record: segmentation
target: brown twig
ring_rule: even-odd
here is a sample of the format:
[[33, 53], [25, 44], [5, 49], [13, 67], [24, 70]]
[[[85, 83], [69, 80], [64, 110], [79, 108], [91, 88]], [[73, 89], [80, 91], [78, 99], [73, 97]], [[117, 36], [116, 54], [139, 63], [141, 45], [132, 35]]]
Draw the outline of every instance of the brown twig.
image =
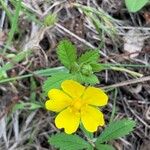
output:
[[150, 52], [150, 49], [145, 49], [142, 51], [138, 51], [130, 53], [119, 54], [111, 56], [110, 56], [107, 58], [105, 58], [101, 59], [101, 62], [105, 61], [104, 62], [109, 60], [112, 59], [124, 58], [127, 59], [124, 57], [129, 57], [134, 54], [143, 54], [149, 52]]
[[104, 89], [115, 88], [123, 86], [128, 86], [126, 85], [134, 84], [142, 82], [150, 81], [150, 76], [145, 76], [147, 77], [142, 77], [137, 79], [133, 79], [125, 81], [111, 85], [102, 87]]

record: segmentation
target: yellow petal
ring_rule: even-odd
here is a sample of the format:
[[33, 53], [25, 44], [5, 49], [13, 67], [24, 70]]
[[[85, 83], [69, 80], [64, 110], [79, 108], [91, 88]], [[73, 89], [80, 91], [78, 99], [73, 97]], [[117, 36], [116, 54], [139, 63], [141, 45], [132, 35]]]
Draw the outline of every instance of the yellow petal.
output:
[[66, 94], [62, 91], [58, 89], [53, 89], [48, 92], [48, 96], [49, 98], [54, 100], [61, 99], [66, 99], [71, 100], [71, 98]]
[[60, 90], [56, 89], [53, 89], [48, 92], [48, 96], [50, 99], [51, 100], [47, 100], [45, 104], [45, 107], [49, 110], [57, 112], [59, 112], [68, 106], [72, 103], [72, 99], [70, 97]]
[[104, 126], [105, 122], [104, 121], [103, 113], [98, 110], [98, 109], [91, 106], [87, 106], [81, 110], [81, 121], [83, 124], [86, 130], [90, 132], [95, 132], [97, 130], [98, 126]]
[[86, 102], [86, 103], [97, 106], [102, 106], [106, 105], [108, 101], [108, 97], [104, 92], [104, 91], [98, 88], [92, 87], [88, 87], [85, 91], [83, 97], [83, 98]]
[[73, 98], [79, 98], [83, 93], [85, 89], [86, 88], [79, 83], [75, 81], [71, 80], [65, 80], [61, 85], [62, 89], [69, 95]]
[[64, 128], [64, 129], [67, 134], [71, 134], [75, 132], [77, 129], [79, 125], [80, 121], [80, 115], [78, 114], [73, 113], [69, 107], [68, 108], [59, 113], [55, 119], [55, 124], [57, 128], [60, 128], [58, 129]]

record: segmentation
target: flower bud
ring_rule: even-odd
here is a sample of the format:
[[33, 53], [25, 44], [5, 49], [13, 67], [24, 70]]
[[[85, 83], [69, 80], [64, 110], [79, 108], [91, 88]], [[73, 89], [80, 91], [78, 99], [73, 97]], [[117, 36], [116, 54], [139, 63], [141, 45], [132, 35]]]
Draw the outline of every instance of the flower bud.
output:
[[85, 65], [83, 65], [81, 69], [81, 73], [84, 75], [88, 76], [92, 74], [93, 73], [91, 65], [87, 64]]

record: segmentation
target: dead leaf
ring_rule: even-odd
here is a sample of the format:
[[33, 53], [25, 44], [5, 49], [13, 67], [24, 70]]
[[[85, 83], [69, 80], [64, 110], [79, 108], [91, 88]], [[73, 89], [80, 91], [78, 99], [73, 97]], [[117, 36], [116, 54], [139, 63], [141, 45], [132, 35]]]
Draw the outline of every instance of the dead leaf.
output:
[[125, 35], [123, 39], [124, 39], [124, 51], [130, 53], [131, 53], [130, 58], [133, 58], [138, 56], [139, 54], [139, 52], [141, 52], [144, 45], [144, 40], [148, 37], [142, 36], [142, 33], [138, 30], [129, 30], [126, 35]]
[[143, 15], [146, 22], [146, 24], [150, 24], [150, 12], [147, 11], [143, 13], [145, 14]]
[[150, 107], [148, 107], [147, 111], [146, 109], [145, 118], [146, 120], [150, 121]]
[[120, 143], [115, 141], [114, 144], [114, 145], [116, 149], [117, 150], [123, 150], [123, 145]]
[[0, 45], [4, 45], [2, 44], [6, 41], [7, 37], [7, 34], [4, 32], [0, 30]]
[[150, 141], [148, 140], [144, 140], [143, 144], [141, 145], [140, 150], [150, 150]]

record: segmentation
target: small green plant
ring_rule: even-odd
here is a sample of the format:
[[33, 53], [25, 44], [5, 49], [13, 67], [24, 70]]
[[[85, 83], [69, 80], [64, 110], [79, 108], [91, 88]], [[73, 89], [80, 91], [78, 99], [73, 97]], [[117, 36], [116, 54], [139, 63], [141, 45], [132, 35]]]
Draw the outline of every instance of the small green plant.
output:
[[97, 49], [93, 49], [87, 50], [80, 56], [77, 55], [77, 50], [75, 46], [68, 40], [64, 40], [60, 41], [57, 47], [57, 51], [58, 58], [65, 68], [64, 69], [57, 72], [55, 72], [45, 81], [43, 86], [43, 90], [47, 96], [48, 91], [51, 89], [55, 88], [59, 88], [61, 83], [65, 80], [70, 79], [74, 80], [82, 84], [89, 85], [94, 85], [99, 83], [99, 80], [95, 74], [97, 72], [99, 72], [106, 69], [110, 69], [112, 70], [126, 72], [132, 75], [133, 76], [140, 77], [143, 75], [136, 72], [120, 67], [114, 67], [110, 65], [99, 63], [99, 59], [100, 55]]
[[96, 73], [106, 68], [104, 67], [98, 63], [99, 58], [99, 54], [98, 50], [88, 50], [83, 54], [79, 57], [77, 55], [77, 51], [75, 46], [68, 40], [63, 40], [58, 44], [57, 51], [58, 57], [61, 62], [65, 67], [67, 69], [66, 73], [58, 72], [53, 75], [46, 80], [44, 84], [43, 89], [45, 91], [46, 95], [48, 91], [53, 88], [58, 88], [62, 82], [63, 81], [67, 79], [72, 79], [81, 83], [93, 85], [100, 82], [95, 74]]
[[[49, 144], [61, 150], [80, 150], [84, 149], [91, 150], [116, 150], [110, 142], [121, 137], [123, 137], [131, 132], [135, 126], [135, 121], [131, 120], [132, 119], [113, 120], [114, 116], [114, 109], [108, 125], [105, 125], [105, 121], [103, 113], [98, 109], [98, 106], [105, 106], [108, 101], [108, 97], [102, 89], [94, 87], [95, 84], [99, 83], [99, 80], [95, 74], [95, 73], [103, 70], [107, 68], [104, 64], [99, 64], [99, 54], [98, 50], [88, 50], [80, 56], [77, 55], [77, 51], [75, 46], [68, 40], [62, 40], [58, 45], [57, 50], [57, 54], [60, 61], [65, 67], [66, 71], [60, 71], [56, 72], [49, 77], [44, 83], [43, 88], [45, 94], [48, 95], [48, 99], [45, 104], [46, 109], [54, 112], [58, 113], [55, 119], [55, 123], [56, 127], [60, 129], [64, 128], [64, 132], [58, 133], [49, 137]], [[101, 131], [100, 135], [95, 135], [92, 133], [97, 131], [99, 126], [101, 126]], [[82, 136], [78, 136], [78, 131], [83, 132]], [[105, 129], [102, 131], [102, 127]], [[80, 130], [77, 129], [80, 128]]]
[[89, 137], [89, 133], [87, 131], [85, 135], [84, 135], [87, 139], [79, 137], [78, 135], [74, 134], [58, 133], [50, 137], [48, 142], [55, 147], [60, 149], [61, 150], [80, 150], [84, 149], [91, 150], [97, 149], [95, 150], [115, 150], [115, 149], [111, 144], [110, 146], [109, 142], [124, 136], [128, 134], [132, 131], [135, 126], [135, 122], [129, 119], [125, 119], [121, 120], [113, 121], [112, 123], [105, 127], [104, 131], [98, 136], [93, 138]]
[[57, 21], [57, 15], [55, 14], [51, 14], [47, 15], [44, 19], [44, 25], [46, 26], [50, 26], [54, 25]]
[[125, 0], [125, 2], [127, 9], [131, 12], [136, 12], [143, 8], [144, 6], [148, 4], [149, 1], [150, 3], [150, 0]]
[[117, 37], [117, 32], [118, 32], [115, 26], [117, 25], [115, 24], [119, 24], [119, 20], [114, 19], [113, 17], [108, 14], [102, 9], [99, 8], [99, 9], [94, 8], [89, 6], [85, 6], [77, 3], [74, 3], [73, 5], [83, 12], [87, 18], [91, 23], [92, 24], [92, 28], [94, 27], [98, 34], [101, 41], [100, 45], [99, 46], [101, 49], [104, 45], [104, 41], [102, 40], [106, 39], [103, 37], [107, 36], [111, 38], [112, 40], [116, 42], [118, 38]]

